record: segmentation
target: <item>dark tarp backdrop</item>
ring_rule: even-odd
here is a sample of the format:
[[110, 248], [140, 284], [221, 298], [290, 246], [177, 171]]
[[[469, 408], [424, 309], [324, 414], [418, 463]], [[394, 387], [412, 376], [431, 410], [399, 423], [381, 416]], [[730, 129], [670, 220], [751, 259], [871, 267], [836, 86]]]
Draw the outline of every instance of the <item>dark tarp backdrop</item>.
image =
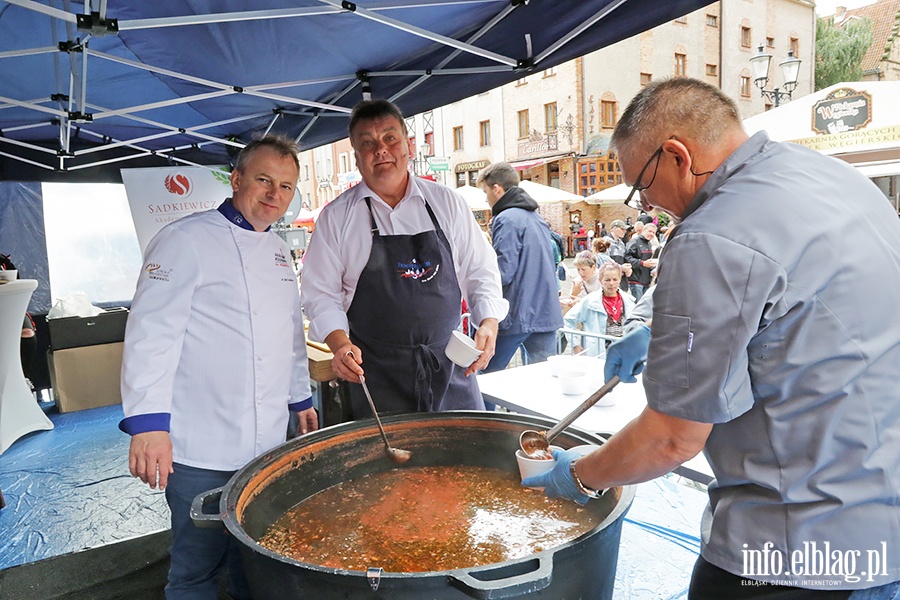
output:
[[37, 279], [38, 285], [29, 304], [28, 313], [46, 313], [50, 307], [50, 293], [48, 260], [45, 239], [41, 187], [39, 183], [24, 183], [0, 181], [0, 253], [9, 255], [17, 268], [19, 279]]

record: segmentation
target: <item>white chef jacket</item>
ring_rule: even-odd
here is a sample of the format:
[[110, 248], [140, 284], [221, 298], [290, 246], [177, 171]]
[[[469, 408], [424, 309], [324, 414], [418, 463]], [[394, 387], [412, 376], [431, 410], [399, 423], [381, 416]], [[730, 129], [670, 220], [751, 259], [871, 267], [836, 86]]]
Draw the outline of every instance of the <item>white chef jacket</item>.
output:
[[285, 440], [290, 409], [299, 411], [311, 406], [306, 346], [296, 282], [286, 245], [272, 232], [260, 233], [237, 226], [216, 210], [186, 216], [162, 229], [148, 245], [126, 329], [122, 374], [122, 395], [125, 417], [120, 427], [129, 434], [170, 429], [174, 461], [194, 467], [226, 471], [235, 470]]
[[[301, 292], [303, 307], [310, 320], [309, 334], [312, 339], [323, 341], [326, 336], [336, 330], [349, 331], [346, 313], [353, 300], [358, 280], [369, 258], [372, 245], [372, 230], [369, 213], [363, 198], [371, 197], [372, 212], [382, 235], [412, 235], [431, 230], [433, 226], [424, 204], [426, 198], [451, 246], [458, 283], [463, 296], [467, 301], [475, 324], [486, 318], [504, 319], [508, 311], [508, 303], [503, 297], [496, 255], [484, 237], [468, 206], [459, 194], [440, 184], [410, 176], [406, 194], [394, 209], [375, 194], [364, 182], [353, 187], [325, 207], [318, 218], [308, 251], [305, 256]], [[389, 302], [386, 297], [372, 302]], [[398, 323], [402, 321], [402, 315], [397, 315]]]

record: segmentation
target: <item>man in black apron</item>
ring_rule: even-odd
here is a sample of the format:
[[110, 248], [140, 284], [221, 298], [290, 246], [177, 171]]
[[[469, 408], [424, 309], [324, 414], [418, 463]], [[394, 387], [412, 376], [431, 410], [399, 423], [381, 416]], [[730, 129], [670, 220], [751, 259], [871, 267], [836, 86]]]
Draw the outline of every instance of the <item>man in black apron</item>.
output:
[[[390, 102], [378, 100], [362, 103], [354, 109], [349, 132], [363, 183], [335, 200], [321, 214], [305, 261], [302, 291], [312, 338], [322, 337], [334, 354], [332, 369], [340, 377], [356, 384], [363, 373], [379, 412], [413, 412], [485, 408], [473, 373], [485, 367], [493, 355], [499, 321], [506, 313], [495, 256], [487, 246], [469, 210], [445, 187], [408, 176], [408, 137], [402, 113]], [[480, 324], [474, 338], [482, 356], [467, 368], [454, 365], [443, 353], [452, 331], [460, 326], [463, 281], [469, 302], [481, 308], [472, 312]], [[372, 415], [360, 385], [350, 385], [353, 418]], [[335, 296], [341, 296], [347, 325], [336, 328], [327, 313], [334, 314]], [[391, 234], [397, 230], [416, 233]]]

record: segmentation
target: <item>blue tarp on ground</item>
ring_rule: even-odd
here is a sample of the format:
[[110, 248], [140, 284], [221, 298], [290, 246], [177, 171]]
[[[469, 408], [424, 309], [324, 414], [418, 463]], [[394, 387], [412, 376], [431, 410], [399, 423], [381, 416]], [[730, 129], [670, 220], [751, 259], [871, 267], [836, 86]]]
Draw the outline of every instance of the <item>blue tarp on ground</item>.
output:
[[118, 429], [117, 424], [123, 415], [121, 405], [50, 416], [55, 429], [31, 434], [18, 440], [0, 458], [0, 486], [8, 506], [0, 511], [0, 569], [100, 546], [169, 528], [169, 513], [163, 493], [155, 491], [131, 476], [128, 470], [129, 437]]
[[[21, 438], [0, 457], [0, 486], [9, 505], [0, 511], [0, 569], [100, 546], [166, 529], [170, 520], [163, 494], [148, 487], [128, 474], [127, 459], [129, 438], [116, 427], [123, 414], [120, 405], [51, 416], [56, 428]], [[678, 482], [678, 478], [667, 477], [637, 486], [637, 495], [624, 523], [617, 572], [615, 598], [638, 600], [686, 598], [691, 570], [699, 552], [698, 533], [701, 513], [706, 503], [706, 493]]]

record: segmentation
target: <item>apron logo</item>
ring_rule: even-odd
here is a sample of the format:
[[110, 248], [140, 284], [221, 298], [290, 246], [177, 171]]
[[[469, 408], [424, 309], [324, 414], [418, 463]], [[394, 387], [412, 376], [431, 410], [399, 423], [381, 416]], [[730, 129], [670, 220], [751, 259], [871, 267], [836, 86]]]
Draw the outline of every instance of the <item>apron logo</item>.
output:
[[432, 267], [431, 261], [427, 261], [420, 263], [415, 259], [408, 263], [400, 262], [397, 263], [397, 271], [403, 279], [409, 279], [427, 281], [431, 279], [438, 269], [439, 265]]

